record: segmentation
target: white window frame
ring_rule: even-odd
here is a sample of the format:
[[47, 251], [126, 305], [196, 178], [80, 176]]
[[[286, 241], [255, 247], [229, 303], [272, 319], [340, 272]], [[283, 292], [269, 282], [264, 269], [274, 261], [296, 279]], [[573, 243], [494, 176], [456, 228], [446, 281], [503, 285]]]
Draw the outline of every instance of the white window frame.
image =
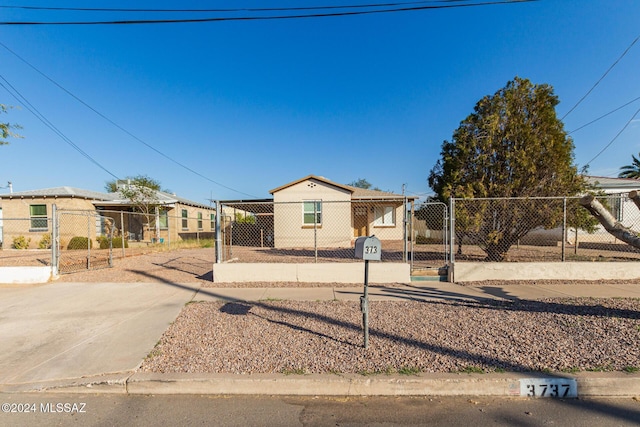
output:
[[[30, 231], [44, 231], [48, 230], [48, 216], [47, 218], [48, 206], [42, 202], [37, 204], [33, 204], [29, 205], [30, 223]], [[40, 214], [34, 214], [32, 208], [40, 207], [44, 205], [44, 215]], [[34, 225], [44, 224], [44, 226], [34, 226]]]
[[181, 227], [183, 231], [187, 231], [189, 230], [188, 211], [187, 209], [182, 209], [181, 212]]
[[[313, 199], [315, 200], [303, 200], [302, 209], [302, 226], [309, 226], [322, 225], [322, 200]], [[312, 215], [312, 218], [315, 220], [312, 222], [307, 222], [306, 219], [307, 215]], [[311, 209], [307, 211], [307, 209], [311, 204]]]
[[396, 218], [396, 207], [392, 206], [374, 206], [374, 227], [392, 227], [396, 225], [395, 216]]

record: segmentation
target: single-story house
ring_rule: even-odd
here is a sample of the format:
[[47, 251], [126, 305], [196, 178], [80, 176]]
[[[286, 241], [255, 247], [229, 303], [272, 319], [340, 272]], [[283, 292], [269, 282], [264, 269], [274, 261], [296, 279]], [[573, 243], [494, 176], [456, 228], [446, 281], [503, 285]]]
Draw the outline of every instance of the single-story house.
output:
[[[37, 247], [43, 235], [51, 233], [52, 229], [50, 220], [54, 204], [64, 217], [60, 222], [61, 246], [65, 246], [67, 240], [74, 236], [85, 236], [89, 233], [92, 239], [106, 233], [105, 223], [111, 223], [119, 235], [123, 235], [130, 240], [149, 241], [153, 239], [173, 241], [184, 240], [198, 237], [202, 238], [213, 237], [215, 230], [215, 208], [160, 191], [156, 192], [153, 203], [160, 207], [152, 218], [140, 215], [130, 200], [125, 199], [118, 193], [105, 193], [70, 187], [56, 187], [44, 189], [0, 194], [0, 242], [12, 242], [14, 238], [21, 236], [31, 240], [30, 247]], [[95, 226], [87, 227], [86, 221], [74, 220], [82, 212], [95, 212], [96, 222]]]
[[355, 239], [360, 236], [374, 235], [381, 240], [391, 240], [400, 241], [406, 237], [405, 223], [406, 217], [405, 209], [409, 210], [416, 197], [375, 190], [364, 189], [334, 182], [321, 176], [309, 175], [271, 190], [274, 199], [264, 199], [257, 201], [221, 201], [223, 206], [240, 209], [246, 212], [256, 212], [256, 206], [260, 206], [260, 210], [255, 215], [261, 235], [265, 234], [268, 245], [277, 248], [302, 248], [309, 247], [332, 248], [351, 248]]
[[[592, 176], [585, 176], [587, 182], [593, 191], [604, 194], [604, 196], [597, 196], [597, 199], [606, 204], [610, 212], [618, 222], [640, 233], [640, 211], [628, 196], [629, 192], [640, 189], [640, 180], [624, 178], [619, 178]], [[589, 233], [583, 230], [569, 227], [566, 232], [566, 242], [571, 245], [575, 245], [576, 239], [580, 244], [585, 245], [589, 242], [603, 244], [622, 243], [606, 231], [602, 225], [598, 224], [594, 233]], [[534, 229], [520, 243], [529, 244], [550, 244], [554, 245], [563, 240], [562, 227], [551, 229]]]

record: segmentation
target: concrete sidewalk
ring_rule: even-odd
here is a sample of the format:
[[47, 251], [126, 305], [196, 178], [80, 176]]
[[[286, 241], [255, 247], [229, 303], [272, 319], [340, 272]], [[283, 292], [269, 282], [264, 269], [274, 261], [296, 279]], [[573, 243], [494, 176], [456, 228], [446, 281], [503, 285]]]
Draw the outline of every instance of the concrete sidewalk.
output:
[[[540, 380], [545, 374], [423, 374], [414, 376], [386, 375], [367, 377], [356, 375], [288, 375], [280, 374], [257, 375], [165, 374], [136, 373], [137, 367], [152, 350], [168, 326], [177, 316], [185, 304], [191, 301], [255, 301], [269, 299], [317, 301], [322, 300], [339, 300], [358, 301], [364, 286], [307, 288], [200, 288], [190, 284], [158, 283], [53, 283], [39, 286], [0, 286], [0, 342], [4, 343], [0, 357], [0, 392], [15, 392], [41, 390], [69, 392], [159, 393], [355, 395], [468, 395], [519, 396], [521, 382], [533, 378]], [[640, 298], [640, 285], [534, 285], [466, 286], [434, 281], [421, 281], [392, 287], [370, 286], [369, 293], [371, 300], [460, 301], [482, 301], [488, 299], [536, 299], [550, 297], [625, 297]], [[546, 376], [553, 380], [577, 380], [580, 396], [640, 396], [640, 374], [617, 373], [583, 373], [576, 375]]]

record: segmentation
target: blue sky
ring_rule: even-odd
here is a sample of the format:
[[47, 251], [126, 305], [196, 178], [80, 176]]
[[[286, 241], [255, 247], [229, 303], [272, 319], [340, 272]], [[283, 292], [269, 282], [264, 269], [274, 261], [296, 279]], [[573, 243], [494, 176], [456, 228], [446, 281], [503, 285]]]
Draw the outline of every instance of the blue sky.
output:
[[[102, 191], [107, 180], [142, 174], [150, 176], [180, 196], [206, 204], [209, 199], [269, 198], [269, 190], [312, 173], [345, 184], [363, 177], [381, 189], [400, 193], [404, 183], [407, 193], [423, 198], [431, 193], [426, 178], [439, 157], [441, 147], [482, 96], [494, 93], [515, 76], [552, 85], [560, 100], [557, 112], [561, 118], [603, 75], [640, 34], [640, 3], [636, 0], [542, 0], [538, 2], [326, 18], [154, 25], [0, 26], [0, 40], [12, 53], [0, 45], [0, 84], [12, 86], [67, 137], [109, 172], [88, 160], [21, 106], [0, 119], [22, 125], [22, 138], [0, 148], [0, 188], [11, 180], [15, 192], [63, 185]], [[576, 163], [594, 175], [613, 176], [640, 151], [640, 114], [601, 155], [597, 154], [613, 140], [640, 107], [638, 100], [574, 134]], [[634, 45], [584, 101], [564, 119], [566, 131], [573, 130], [639, 97], [640, 41]], [[59, 7], [185, 8], [306, 6], [359, 4], [355, 2], [261, 0], [257, 1], [134, 1], [68, 1], [54, 3]], [[52, 21], [168, 18], [174, 15], [37, 11], [0, 8], [0, 21]], [[21, 58], [128, 132], [123, 132], [53, 84], [19, 58]], [[4, 0], [0, 6], [51, 6], [50, 1]], [[22, 105], [0, 86], [0, 104]], [[181, 14], [180, 19], [197, 15]]]

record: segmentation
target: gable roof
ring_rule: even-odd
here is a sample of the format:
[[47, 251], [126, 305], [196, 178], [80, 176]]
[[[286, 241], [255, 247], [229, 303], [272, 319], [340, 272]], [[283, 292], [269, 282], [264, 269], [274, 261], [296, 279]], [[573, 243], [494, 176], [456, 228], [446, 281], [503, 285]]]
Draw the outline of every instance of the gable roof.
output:
[[[308, 180], [313, 180], [324, 183], [331, 186], [348, 191], [351, 193], [352, 200], [393, 199], [403, 199], [405, 196], [393, 193], [376, 190], [365, 189], [348, 185], [336, 183], [322, 176], [308, 175], [304, 177], [281, 186], [269, 191], [270, 195], [292, 186]], [[406, 196], [407, 200], [414, 200], [418, 197], [412, 196]]]
[[272, 194], [292, 186], [308, 180], [313, 180], [324, 183], [328, 185], [346, 190], [353, 193], [353, 187], [341, 184], [336, 183], [326, 178], [320, 176], [312, 175], [307, 175], [307, 176], [283, 185], [274, 189], [269, 191], [270, 194]]

